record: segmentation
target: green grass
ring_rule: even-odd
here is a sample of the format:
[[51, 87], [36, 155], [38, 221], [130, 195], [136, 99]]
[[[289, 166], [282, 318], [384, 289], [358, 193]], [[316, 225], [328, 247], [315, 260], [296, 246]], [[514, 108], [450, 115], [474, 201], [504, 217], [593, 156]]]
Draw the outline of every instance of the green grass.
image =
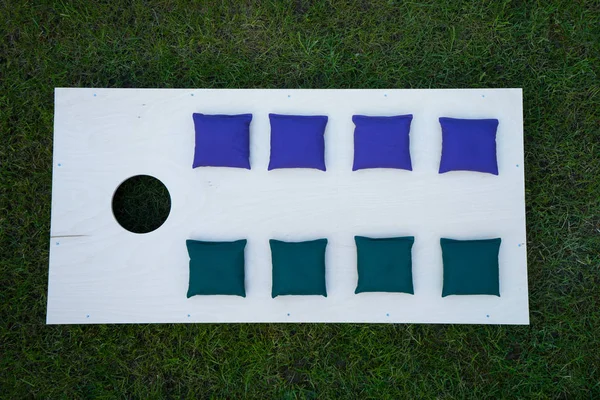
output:
[[170, 213], [171, 205], [171, 201], [169, 192], [165, 185], [158, 179], [147, 175], [137, 175], [127, 179], [119, 185], [113, 196], [112, 205], [113, 214], [118, 223], [128, 231], [136, 233], [146, 233], [151, 232], [159, 228], [166, 220]]
[[[106, 397], [135, 398], [398, 398], [599, 398], [600, 394], [600, 2], [580, 0], [461, 2], [455, 0], [391, 1], [272, 1], [252, 2], [216, 0], [191, 4], [186, 1], [133, 1], [129, 7], [93, 2], [0, 0], [0, 396], [9, 399]], [[314, 88], [429, 88], [524, 87], [528, 251], [531, 323], [530, 327], [405, 325], [307, 324], [45, 326], [50, 214], [53, 116], [53, 88], [61, 86], [125, 87]]]

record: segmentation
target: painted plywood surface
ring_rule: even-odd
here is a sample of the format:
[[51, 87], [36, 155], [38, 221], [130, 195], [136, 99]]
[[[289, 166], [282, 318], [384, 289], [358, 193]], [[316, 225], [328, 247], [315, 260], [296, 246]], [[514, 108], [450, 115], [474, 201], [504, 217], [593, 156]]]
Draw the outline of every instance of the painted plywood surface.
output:
[[[528, 324], [528, 303], [524, 187], [522, 93], [520, 89], [422, 90], [106, 89], [56, 89], [52, 207], [47, 323], [54, 324], [88, 323], [229, 322], [340, 322]], [[442, 296], [442, 263], [439, 237], [462, 239], [503, 238], [499, 256], [501, 296]], [[246, 237], [246, 298], [231, 296], [196, 296], [187, 300], [188, 262], [185, 240], [234, 240]], [[355, 235], [379, 237], [415, 235], [413, 254], [414, 295], [382, 293], [353, 294], [357, 283]], [[413, 171], [378, 169], [353, 171], [353, 114], [394, 115], [413, 113], [410, 137]], [[194, 145], [192, 113], [254, 113], [251, 125], [251, 170], [220, 168], [191, 168]], [[329, 115], [325, 138], [327, 171], [291, 169], [267, 171], [270, 146], [269, 112]], [[326, 237], [329, 241], [326, 254], [328, 296], [282, 296], [272, 299], [269, 238], [298, 241]], [[500, 122], [497, 136], [499, 176], [464, 171], [438, 174], [442, 134], [438, 119], [442, 116], [462, 118], [497, 118]], [[171, 194], [172, 208], [168, 219], [157, 231], [136, 235], [123, 229], [113, 217], [111, 199], [120, 182], [140, 173], [161, 179]]]

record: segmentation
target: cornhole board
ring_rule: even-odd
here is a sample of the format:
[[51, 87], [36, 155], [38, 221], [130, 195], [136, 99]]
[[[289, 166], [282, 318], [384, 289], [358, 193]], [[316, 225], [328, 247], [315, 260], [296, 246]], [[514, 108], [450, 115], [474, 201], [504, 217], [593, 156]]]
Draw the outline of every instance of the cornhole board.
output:
[[[529, 324], [526, 254], [522, 89], [381, 90], [159, 89], [125, 89], [57, 88], [55, 94], [54, 152], [47, 324], [130, 323], [285, 322], [460, 323], [497, 324]], [[442, 278], [441, 237], [461, 239], [503, 238], [499, 256], [501, 296], [441, 296]], [[414, 235], [413, 266], [415, 294], [354, 293], [357, 281], [355, 235], [378, 237]], [[234, 240], [246, 237], [246, 298], [231, 296], [198, 296], [186, 298], [189, 268], [186, 240]], [[413, 171], [380, 169], [353, 171], [353, 114], [394, 115], [413, 113], [410, 137]], [[269, 112], [287, 114], [321, 114], [330, 116], [325, 135], [327, 171], [292, 169], [267, 171], [270, 147]], [[497, 143], [499, 176], [472, 172], [438, 173], [441, 150], [441, 129], [437, 118], [444, 116], [462, 118], [498, 118]], [[193, 112], [232, 114], [251, 113], [251, 170], [228, 168], [192, 168], [194, 145]], [[269, 244], [271, 238], [293, 241], [327, 238], [326, 275], [328, 296], [282, 296], [271, 299], [271, 258]], [[124, 180], [136, 175], [151, 175], [162, 181], [170, 192], [172, 208], [164, 225], [149, 234], [134, 234], [123, 229], [113, 217], [111, 202], [115, 190]]]

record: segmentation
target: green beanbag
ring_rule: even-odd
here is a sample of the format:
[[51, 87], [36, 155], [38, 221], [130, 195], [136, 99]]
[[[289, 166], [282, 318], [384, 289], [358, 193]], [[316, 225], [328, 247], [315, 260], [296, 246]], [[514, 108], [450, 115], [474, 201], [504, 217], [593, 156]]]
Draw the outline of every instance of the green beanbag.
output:
[[450, 295], [491, 295], [500, 296], [499, 287], [499, 269], [498, 256], [501, 242], [500, 238], [481, 240], [457, 240], [440, 238], [443, 260], [443, 286], [442, 297]]
[[318, 239], [318, 240], [299, 242], [287, 242], [276, 240], [270, 240], [270, 244], [272, 256], [272, 297], [274, 298], [280, 295], [318, 295], [327, 296], [325, 274], [325, 252], [327, 244], [327, 239]]
[[244, 252], [247, 241], [246, 239], [229, 242], [213, 242], [189, 240], [185, 241], [190, 259], [189, 269], [190, 269], [187, 297], [189, 298], [195, 295], [235, 295], [245, 297], [244, 268], [245, 263]]
[[414, 294], [412, 274], [412, 257], [411, 252], [415, 237], [372, 238], [357, 236], [355, 238], [357, 250], [358, 283], [355, 293], [368, 292], [400, 292]]

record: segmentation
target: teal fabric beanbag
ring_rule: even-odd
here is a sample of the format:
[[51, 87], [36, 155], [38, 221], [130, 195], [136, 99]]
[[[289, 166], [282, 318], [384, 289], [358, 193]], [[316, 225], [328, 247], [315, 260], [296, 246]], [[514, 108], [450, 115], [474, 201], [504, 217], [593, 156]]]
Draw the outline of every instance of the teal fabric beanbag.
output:
[[274, 298], [280, 295], [318, 295], [327, 296], [325, 274], [325, 252], [327, 244], [327, 239], [322, 239], [300, 242], [286, 242], [272, 239], [270, 242], [272, 257], [272, 297]]
[[414, 294], [412, 274], [412, 257], [411, 252], [415, 237], [369, 238], [356, 235], [355, 239], [357, 250], [358, 283], [355, 293], [368, 292], [400, 292]]
[[195, 295], [235, 295], [245, 297], [244, 252], [247, 241], [246, 239], [229, 242], [213, 242], [189, 240], [185, 241], [190, 259], [189, 267], [190, 271], [187, 297], [189, 298]]
[[501, 242], [500, 238], [481, 240], [457, 240], [441, 238], [441, 243], [443, 262], [443, 286], [442, 297], [450, 295], [491, 295], [500, 296], [499, 287], [499, 269], [498, 256]]

